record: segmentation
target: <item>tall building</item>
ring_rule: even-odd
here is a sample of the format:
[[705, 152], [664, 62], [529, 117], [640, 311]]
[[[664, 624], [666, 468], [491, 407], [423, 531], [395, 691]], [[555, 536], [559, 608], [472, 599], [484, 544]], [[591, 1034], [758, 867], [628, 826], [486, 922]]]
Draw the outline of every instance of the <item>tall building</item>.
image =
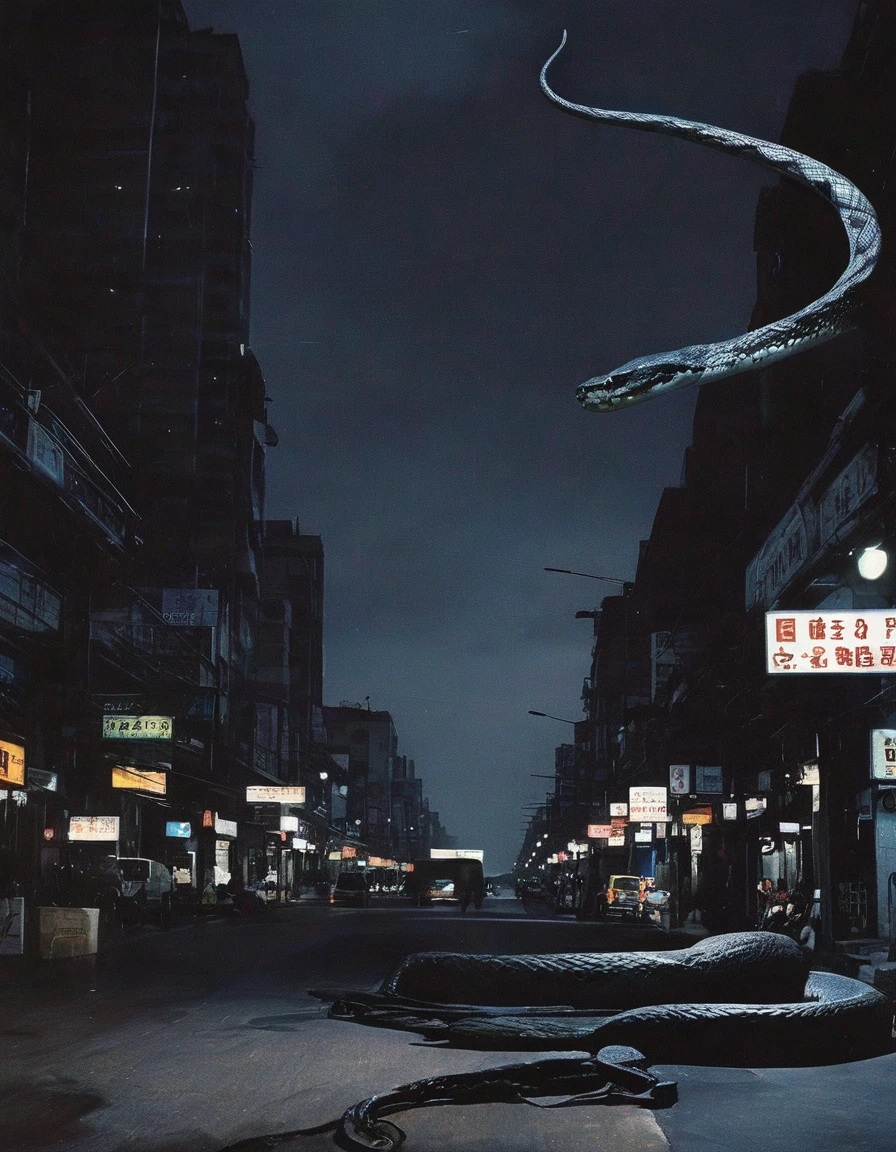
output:
[[[190, 29], [180, 1], [35, 0], [3, 8], [16, 39], [4, 85], [9, 89], [11, 130], [5, 159], [11, 175], [2, 262], [15, 324], [7, 324], [7, 358], [24, 452], [43, 484], [54, 483], [62, 501], [81, 507], [123, 558], [107, 575], [91, 568], [88, 591], [66, 601], [84, 612], [85, 671], [77, 708], [65, 726], [77, 770], [69, 774], [70, 810], [119, 819], [118, 849], [189, 864], [193, 882], [248, 871], [247, 858], [265, 859], [266, 829], [257, 810], [245, 808], [245, 786], [270, 780], [256, 756], [255, 651], [264, 519], [264, 457], [277, 438], [267, 421], [265, 384], [249, 343], [250, 228], [254, 138], [244, 65], [236, 36]], [[40, 374], [15, 370], [13, 340], [44, 365]], [[172, 818], [192, 831], [176, 846], [165, 833]], [[165, 739], [150, 739], [145, 718], [166, 718]]]

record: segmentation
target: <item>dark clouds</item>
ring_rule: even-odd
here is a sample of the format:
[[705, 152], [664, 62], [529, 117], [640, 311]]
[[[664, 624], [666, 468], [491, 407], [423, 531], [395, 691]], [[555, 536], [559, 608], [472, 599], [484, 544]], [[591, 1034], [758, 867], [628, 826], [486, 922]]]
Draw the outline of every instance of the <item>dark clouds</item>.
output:
[[364, 699], [394, 713], [402, 751], [416, 758], [433, 804], [465, 846], [487, 848], [487, 869], [507, 868], [517, 850], [520, 805], [544, 792], [528, 774], [552, 771], [554, 745], [570, 737], [563, 725], [526, 716], [529, 707], [575, 719], [590, 648], [590, 626], [572, 613], [593, 606], [614, 586], [541, 572], [545, 564], [629, 578], [663, 485], [677, 484], [695, 397], [686, 393], [605, 418], [583, 413], [573, 399], [578, 382], [642, 353], [662, 351], [743, 331], [754, 300], [752, 229], [757, 190], [770, 178], [747, 164], [676, 141], [597, 126], [562, 114], [539, 94], [537, 73], [567, 27], [570, 41], [550, 74], [555, 90], [581, 103], [673, 113], [776, 139], [795, 79], [806, 68], [835, 66], [848, 34], [853, 6], [849, 0], [651, 0], [592, 0], [546, 5], [539, 0], [185, 0], [191, 24], [239, 33], [250, 79], [257, 134], [252, 338], [266, 375], [281, 446], [269, 455], [269, 516], [298, 516], [304, 530], [322, 533], [327, 556], [326, 701]]

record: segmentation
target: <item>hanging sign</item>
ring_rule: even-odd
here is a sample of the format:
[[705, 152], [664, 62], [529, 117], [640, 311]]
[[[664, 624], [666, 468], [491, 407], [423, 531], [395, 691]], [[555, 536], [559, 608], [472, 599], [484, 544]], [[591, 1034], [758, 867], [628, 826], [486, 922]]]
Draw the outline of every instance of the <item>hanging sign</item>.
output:
[[691, 766], [688, 764], [675, 764], [670, 766], [670, 781], [669, 790], [672, 795], [684, 795], [690, 793]]
[[702, 853], [703, 843], [702, 826], [698, 825], [690, 827], [690, 849], [693, 854]]
[[668, 820], [667, 809], [667, 789], [663, 787], [639, 787], [629, 788], [629, 814], [632, 821], [664, 822]]
[[766, 613], [766, 639], [767, 673], [772, 674], [794, 673], [817, 674], [892, 674], [896, 669], [896, 612], [892, 609], [867, 609], [859, 611], [834, 610], [824, 611], [778, 611]]
[[735, 821], [738, 817], [738, 806], [736, 802], [727, 802], [722, 805], [723, 820], [728, 821]]
[[102, 735], [104, 739], [155, 740], [171, 740], [173, 733], [173, 721], [171, 716], [143, 715], [104, 715], [102, 719]]
[[608, 847], [624, 847], [626, 841], [624, 835], [620, 835], [618, 836], [611, 836], [608, 840]]
[[25, 749], [23, 745], [0, 740], [0, 785], [25, 785]]
[[628, 814], [628, 805], [625, 803], [610, 803], [610, 817], [626, 817]]
[[599, 838], [608, 839], [612, 834], [612, 826], [605, 824], [589, 824], [587, 828], [587, 835], [589, 839], [595, 839]]
[[886, 729], [876, 729], [871, 731], [871, 778], [878, 780], [896, 780], [896, 730]]
[[154, 771], [139, 769], [129, 766], [114, 766], [112, 770], [111, 785], [113, 789], [127, 789], [166, 796], [167, 788], [167, 774], [163, 771]]
[[306, 790], [304, 786], [247, 786], [246, 791], [246, 803], [276, 803], [301, 805], [305, 803]]
[[119, 837], [119, 816], [71, 816], [69, 823], [69, 841], [117, 841]]

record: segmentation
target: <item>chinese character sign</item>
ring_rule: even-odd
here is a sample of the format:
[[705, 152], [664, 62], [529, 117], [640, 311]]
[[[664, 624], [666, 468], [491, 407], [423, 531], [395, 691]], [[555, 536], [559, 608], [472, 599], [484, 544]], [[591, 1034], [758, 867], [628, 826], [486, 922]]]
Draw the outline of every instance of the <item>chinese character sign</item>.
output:
[[896, 609], [867, 609], [860, 611], [777, 611], [766, 613], [766, 638], [767, 672], [771, 674], [799, 673], [818, 674], [867, 673], [884, 675], [896, 672]]
[[168, 740], [172, 739], [173, 733], [172, 717], [166, 716], [137, 715], [103, 715], [102, 735], [104, 739], [147, 739]]
[[301, 805], [305, 803], [306, 790], [304, 786], [246, 786], [246, 803], [277, 803]]
[[587, 827], [587, 835], [589, 839], [608, 839], [612, 834], [612, 826], [603, 824], [589, 824]]
[[69, 823], [69, 841], [117, 841], [119, 837], [119, 816], [71, 816]]
[[884, 729], [871, 730], [871, 773], [872, 779], [879, 780], [896, 781], [896, 730]]
[[667, 789], [663, 787], [630, 787], [629, 792], [629, 816], [632, 821], [664, 822], [668, 819], [667, 812]]

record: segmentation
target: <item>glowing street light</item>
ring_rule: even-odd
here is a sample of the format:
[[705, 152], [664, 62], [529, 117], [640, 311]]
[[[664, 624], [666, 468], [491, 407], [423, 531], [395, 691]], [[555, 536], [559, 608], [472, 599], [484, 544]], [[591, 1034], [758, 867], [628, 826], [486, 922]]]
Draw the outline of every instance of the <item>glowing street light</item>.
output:
[[888, 561], [887, 553], [876, 544], [865, 548], [860, 553], [857, 560], [857, 566], [859, 574], [863, 579], [876, 580], [882, 576], [887, 567]]

